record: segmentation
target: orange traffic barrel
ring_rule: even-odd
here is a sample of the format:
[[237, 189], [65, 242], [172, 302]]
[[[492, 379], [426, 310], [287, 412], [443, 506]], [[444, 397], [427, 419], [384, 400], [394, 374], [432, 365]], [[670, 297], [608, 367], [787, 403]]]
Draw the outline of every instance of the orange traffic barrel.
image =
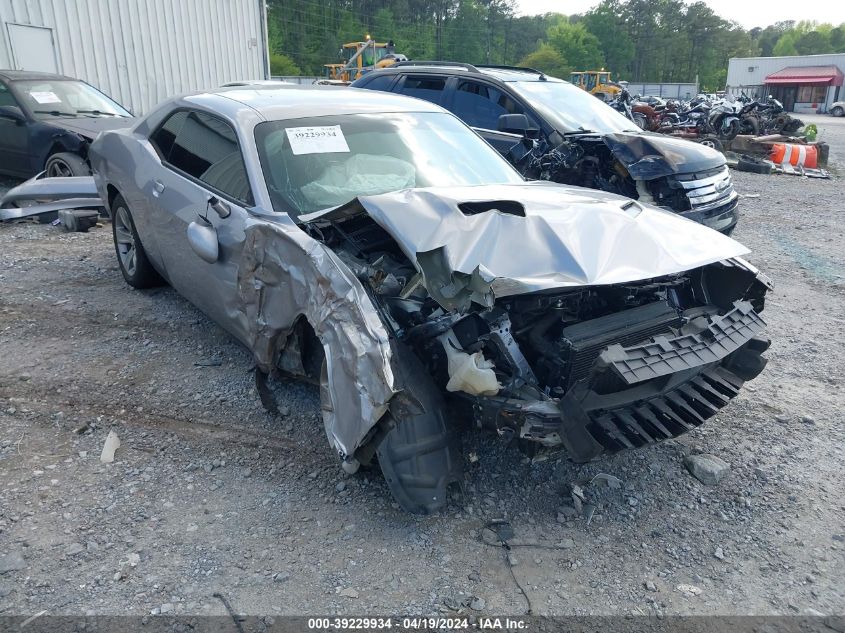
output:
[[793, 166], [798, 166], [810, 168], [817, 168], [818, 160], [818, 155], [817, 148], [813, 145], [807, 145], [783, 143], [775, 143], [772, 147], [770, 156], [772, 161], [776, 164], [789, 164]]

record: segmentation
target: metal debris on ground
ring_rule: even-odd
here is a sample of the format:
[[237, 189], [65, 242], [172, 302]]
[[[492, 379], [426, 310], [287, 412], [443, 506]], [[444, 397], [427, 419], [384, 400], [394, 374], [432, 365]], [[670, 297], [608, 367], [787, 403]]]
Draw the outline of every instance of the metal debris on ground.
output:
[[221, 601], [232, 619], [239, 633], [245, 633], [242, 623], [244, 619], [243, 617], [236, 614], [233, 609], [227, 598], [219, 592], [213, 593], [213, 597]]
[[46, 173], [42, 172], [31, 179], [9, 190], [0, 200], [0, 222], [7, 222], [27, 218], [37, 219], [41, 223], [49, 223], [58, 219], [60, 210], [104, 210], [104, 206], [94, 183], [93, 177], [63, 177], [47, 178]]

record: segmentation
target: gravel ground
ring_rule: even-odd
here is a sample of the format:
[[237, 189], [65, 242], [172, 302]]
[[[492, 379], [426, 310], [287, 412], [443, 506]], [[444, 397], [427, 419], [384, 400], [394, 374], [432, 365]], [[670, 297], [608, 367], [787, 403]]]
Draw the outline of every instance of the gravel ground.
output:
[[[764, 314], [773, 340], [768, 368], [722, 414], [680, 439], [579, 467], [558, 456], [534, 464], [488, 435], [472, 434], [464, 446], [479, 459], [467, 472], [464, 493], [436, 517], [407, 516], [394, 505], [378, 472], [344, 476], [323, 434], [315, 388], [297, 383], [277, 385], [282, 415], [264, 413], [253, 388], [250, 358], [233, 340], [169, 288], [137, 292], [125, 286], [116, 266], [108, 224], [87, 234], [67, 234], [53, 227], [25, 223], [0, 227], [0, 614], [62, 613], [71, 614], [224, 614], [214, 592], [224, 593], [238, 612], [250, 614], [401, 613], [523, 614], [530, 602], [536, 614], [842, 614], [845, 610], [845, 514], [843, 464], [845, 272], [842, 255], [845, 197], [841, 182], [736, 173], [744, 213], [735, 237], [754, 251], [750, 259], [777, 283]], [[687, 473], [683, 457], [702, 452], [716, 455], [731, 466], [724, 481], [706, 487]], [[506, 518], [515, 530], [511, 555], [483, 541], [486, 522]], [[845, 121], [826, 118], [822, 134], [835, 147], [834, 158], [845, 155]], [[569, 486], [580, 481], [594, 510], [590, 520], [573, 509]], [[113, 464], [100, 464], [99, 453], [111, 429], [122, 441]], [[621, 483], [593, 480], [598, 473], [613, 474]]]

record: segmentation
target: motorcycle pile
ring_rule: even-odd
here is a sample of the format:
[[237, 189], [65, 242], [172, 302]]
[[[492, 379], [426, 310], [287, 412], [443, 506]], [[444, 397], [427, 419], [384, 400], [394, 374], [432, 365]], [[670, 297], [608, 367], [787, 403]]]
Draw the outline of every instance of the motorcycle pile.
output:
[[784, 109], [782, 103], [770, 96], [764, 101], [753, 100], [744, 94], [738, 97], [731, 95], [715, 99], [702, 94], [689, 101], [665, 100], [653, 97], [646, 101], [640, 99], [639, 95], [632, 97], [625, 89], [609, 105], [631, 120], [641, 129], [684, 137], [719, 150], [723, 150], [723, 142], [730, 141], [740, 134], [754, 135], [781, 134], [788, 135], [796, 133], [803, 125], [802, 121], [789, 115]]

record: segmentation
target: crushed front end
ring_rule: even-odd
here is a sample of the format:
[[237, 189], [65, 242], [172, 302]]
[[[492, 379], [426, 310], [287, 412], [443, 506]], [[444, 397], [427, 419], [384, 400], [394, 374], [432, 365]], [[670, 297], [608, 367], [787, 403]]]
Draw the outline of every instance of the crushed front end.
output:
[[[515, 297], [502, 302], [484, 316], [468, 315], [452, 326], [466, 351], [478, 351], [495, 366], [502, 389], [493, 396], [454, 394], [453, 402], [480, 427], [488, 428], [505, 437], [531, 441], [546, 446], [563, 446], [575, 461], [586, 461], [606, 452], [611, 453], [675, 437], [702, 424], [735, 398], [744, 382], [758, 376], [767, 362], [761, 355], [770, 344], [762, 334], [765, 325], [760, 315], [768, 282], [736, 260], [715, 264], [685, 274], [638, 283], [547, 295]], [[473, 323], [492, 320], [499, 326], [481, 331]], [[435, 345], [425, 349], [432, 359], [440, 352]], [[724, 291], [726, 280], [733, 292]]]
[[415, 354], [448, 402], [454, 422], [468, 421], [527, 447], [564, 448], [576, 462], [674, 437], [703, 424], [736, 396], [744, 382], [757, 376], [767, 364], [762, 354], [769, 346], [760, 314], [771, 282], [738, 256], [748, 251], [741, 245], [710, 230], [615, 196], [543, 183], [491, 189], [496, 201], [472, 200], [473, 188], [452, 191], [416, 190], [359, 199], [343, 208], [309, 217], [306, 231], [335, 252], [367, 289], [391, 337]]
[[692, 220], [729, 235], [736, 226], [738, 219], [738, 194], [734, 189], [727, 165], [702, 171], [665, 176], [651, 181], [646, 181], [639, 185], [640, 194], [639, 200], [674, 211], [682, 217]]
[[527, 178], [586, 187], [621, 195], [674, 212], [681, 216], [728, 235], [733, 231], [738, 220], [738, 195], [734, 189], [726, 161], [721, 153], [693, 142], [657, 134], [635, 133], [622, 133], [601, 136], [585, 134], [557, 138], [554, 142], [525, 140], [512, 148], [507, 157]]

